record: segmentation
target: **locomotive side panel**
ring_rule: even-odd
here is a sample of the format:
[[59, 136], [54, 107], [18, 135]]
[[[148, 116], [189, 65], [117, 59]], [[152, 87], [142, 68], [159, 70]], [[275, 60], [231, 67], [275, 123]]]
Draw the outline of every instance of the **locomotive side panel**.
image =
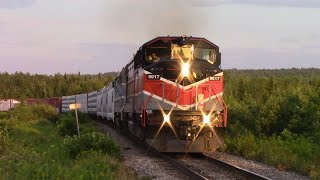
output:
[[134, 105], [135, 97], [135, 91], [136, 93], [135, 84], [135, 75], [136, 73], [134, 67], [134, 62], [132, 61], [128, 66], [128, 73], [126, 75], [126, 96], [125, 101], [126, 99], [124, 110], [124, 112], [128, 113], [132, 113], [135, 108], [135, 103]]

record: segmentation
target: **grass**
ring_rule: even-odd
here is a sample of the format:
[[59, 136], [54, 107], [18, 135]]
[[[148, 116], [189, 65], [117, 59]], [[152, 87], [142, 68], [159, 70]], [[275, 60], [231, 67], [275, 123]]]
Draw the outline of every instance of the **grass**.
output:
[[[1, 155], [0, 153], [0, 179], [137, 179], [136, 175], [123, 165], [122, 161], [118, 158], [120, 152], [120, 148], [116, 149], [114, 154], [109, 154], [97, 148], [85, 149], [80, 150], [75, 157], [71, 157], [64, 143], [67, 137], [63, 136], [59, 132], [57, 125], [42, 117], [40, 119], [26, 120], [16, 119], [15, 115], [10, 117], [13, 118], [14, 126], [10, 131], [7, 141], [7, 150]], [[87, 122], [80, 125], [88, 127], [83, 129], [83, 133], [85, 137], [87, 131], [91, 132], [95, 129], [93, 123]], [[114, 143], [113, 141], [108, 139], [108, 143]], [[37, 117], [33, 115], [28, 115], [28, 117]], [[33, 112], [29, 109], [27, 113]], [[117, 157], [113, 157], [116, 153]], [[21, 112], [24, 114], [27, 112]]]
[[320, 179], [320, 145], [315, 144], [310, 140], [303, 137], [298, 137], [294, 139], [283, 139], [283, 138], [274, 136], [270, 137], [257, 137], [252, 134], [247, 132], [241, 135], [233, 136], [227, 135], [225, 141], [225, 145], [224, 150], [233, 154], [243, 156], [249, 159], [254, 159], [262, 162], [268, 164], [272, 165], [276, 167], [280, 170], [292, 170], [303, 174], [315, 179]]

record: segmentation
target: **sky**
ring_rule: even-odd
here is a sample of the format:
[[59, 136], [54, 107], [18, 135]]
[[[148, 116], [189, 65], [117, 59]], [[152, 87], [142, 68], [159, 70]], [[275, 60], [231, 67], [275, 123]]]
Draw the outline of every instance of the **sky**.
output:
[[84, 74], [95, 74], [121, 70], [129, 61], [142, 44], [158, 36], [171, 35], [183, 35], [203, 37], [218, 45], [222, 54], [222, 69], [269, 69], [292, 68], [320, 68], [320, 0], [192, 0], [38, 0], [0, 0], [0, 72], [6, 72], [13, 73], [17, 71], [34, 74], [79, 73]]

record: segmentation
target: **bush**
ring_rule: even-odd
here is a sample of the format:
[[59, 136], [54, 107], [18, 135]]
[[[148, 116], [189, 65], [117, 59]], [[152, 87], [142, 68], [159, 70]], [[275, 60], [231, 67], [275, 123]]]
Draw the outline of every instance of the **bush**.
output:
[[74, 117], [69, 113], [70, 114], [63, 115], [59, 121], [58, 122], [58, 126], [57, 124], [58, 131], [61, 135], [65, 136], [67, 135], [72, 136], [77, 134], [77, 126], [76, 122], [75, 117]]
[[65, 149], [72, 158], [74, 158], [79, 154], [82, 152], [92, 150], [108, 154], [110, 156], [120, 160], [122, 159], [120, 148], [109, 136], [98, 132], [91, 132], [93, 133], [89, 133], [81, 135], [80, 137], [76, 136], [71, 137], [69, 136], [64, 139], [64, 145]]
[[0, 120], [6, 118], [7, 116], [7, 112], [1, 112], [0, 110]]
[[283, 138], [274, 136], [270, 137], [256, 137], [251, 133], [247, 133], [243, 135], [236, 136], [232, 136], [228, 135], [225, 140], [225, 150], [234, 154], [261, 161], [268, 164], [276, 166], [279, 170], [294, 170], [310, 176], [316, 178], [320, 176], [320, 172], [318, 167], [320, 166], [320, 146], [312, 143], [312, 141], [307, 139], [302, 136], [298, 136], [292, 135], [288, 132], [284, 132]]
[[[78, 117], [79, 123], [85, 123], [89, 121], [90, 119], [88, 115], [89, 114], [83, 113], [78, 111]], [[76, 117], [75, 116], [75, 113], [73, 112], [71, 112], [72, 116]]]
[[11, 118], [14, 118], [18, 120], [19, 121], [33, 121], [41, 119], [47, 119], [52, 121], [56, 121], [58, 118], [58, 114], [52, 106], [45, 104], [40, 104], [28, 105], [24, 103], [22, 103], [17, 106], [17, 107], [13, 109], [8, 112], [8, 116]]
[[37, 105], [33, 105], [29, 108], [31, 108], [33, 113], [39, 118], [44, 118], [52, 122], [57, 122], [58, 120], [58, 114], [54, 107], [50, 106], [52, 105], [42, 104], [35, 104]]
[[74, 164], [69, 171], [67, 171], [65, 175], [64, 173], [64, 178], [69, 179], [119, 179], [120, 172], [119, 174], [119, 172], [122, 168], [119, 162], [117, 162], [108, 156], [104, 155], [100, 152], [94, 151], [84, 151], [77, 155]]
[[6, 120], [0, 120], [0, 155], [4, 154], [6, 151], [8, 146], [9, 136], [10, 130], [8, 124]]
[[[71, 136], [76, 135], [78, 134], [77, 130], [77, 126], [75, 114], [74, 112], [70, 112], [65, 114], [60, 115], [59, 119], [60, 119], [57, 123], [58, 131], [61, 135], [66, 136], [66, 135]], [[78, 112], [78, 118], [79, 124], [81, 124], [79, 128], [81, 133], [85, 133], [92, 132], [96, 129], [94, 127], [90, 125], [91, 121], [89, 121], [90, 119], [88, 115], [84, 113]]]

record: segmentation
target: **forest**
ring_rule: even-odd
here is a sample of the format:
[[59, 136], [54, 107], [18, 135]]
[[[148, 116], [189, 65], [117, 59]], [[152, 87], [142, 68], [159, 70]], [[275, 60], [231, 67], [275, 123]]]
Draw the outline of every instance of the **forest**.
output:
[[[310, 69], [282, 69], [242, 70], [232, 69], [224, 71], [225, 78], [224, 81], [225, 86], [224, 99], [228, 107], [228, 125], [225, 136], [225, 144], [222, 150], [248, 158], [257, 160], [274, 165], [280, 169], [294, 170], [312, 177], [320, 178], [320, 83], [320, 69], [308, 68]], [[109, 73], [94, 75], [68, 74], [44, 75], [31, 75], [18, 72], [13, 74], [3, 73], [0, 74], [0, 99], [13, 98], [18, 99], [51, 97], [84, 93], [100, 89], [105, 86], [115, 77], [116, 73]]]
[[67, 95], [71, 95], [90, 92], [100, 89], [107, 85], [118, 74], [115, 72], [111, 72], [102, 74], [92, 75], [71, 74], [39, 75], [38, 74], [32, 75], [28, 73], [17, 72], [13, 74], [11, 74], [4, 72], [6, 73], [0, 73], [0, 99], [10, 99], [8, 98], [18, 99], [22, 100], [28, 98], [36, 98], [55, 97], [59, 97]]
[[229, 123], [227, 130], [225, 141], [225, 150], [232, 153], [274, 165], [279, 169], [293, 170], [316, 178], [320, 178], [320, 73], [320, 69], [280, 69], [278, 70], [229, 70], [225, 71], [225, 91], [224, 98], [228, 107], [228, 117]]

